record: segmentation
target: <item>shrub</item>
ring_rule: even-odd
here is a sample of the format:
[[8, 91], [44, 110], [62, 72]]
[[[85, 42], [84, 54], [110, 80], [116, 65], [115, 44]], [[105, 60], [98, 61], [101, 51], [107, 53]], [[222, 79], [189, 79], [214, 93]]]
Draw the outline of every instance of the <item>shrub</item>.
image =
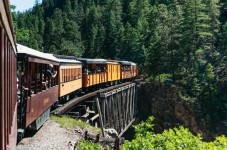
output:
[[163, 133], [159, 134], [155, 134], [149, 129], [153, 129], [152, 121], [155, 119], [151, 117], [145, 122], [143, 122], [135, 127], [136, 133], [135, 139], [134, 139], [130, 142], [131, 141], [126, 141], [123, 145], [123, 149], [126, 150], [144, 150], [148, 149], [163, 150], [182, 150], [180, 149], [188, 150], [186, 149], [195, 150], [205, 150], [203, 149], [210, 150], [222, 150], [226, 149], [227, 145], [227, 138], [223, 136], [219, 137], [217, 137], [215, 141], [211, 142], [203, 142], [201, 136], [199, 135], [196, 136], [191, 133], [188, 129], [181, 126], [177, 128], [166, 130]]

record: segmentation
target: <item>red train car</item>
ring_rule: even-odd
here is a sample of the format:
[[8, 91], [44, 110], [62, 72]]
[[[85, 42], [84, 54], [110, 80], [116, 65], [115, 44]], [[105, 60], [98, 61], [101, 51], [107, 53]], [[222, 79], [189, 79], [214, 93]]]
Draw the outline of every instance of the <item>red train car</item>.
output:
[[0, 0], [0, 86], [1, 84], [0, 93], [0, 150], [12, 150], [16, 149], [17, 117], [17, 113], [16, 109], [17, 107], [16, 78], [16, 47], [13, 28], [9, 6], [9, 1], [7, 0]]
[[20, 98], [18, 110], [18, 131], [19, 138], [23, 138], [24, 129], [29, 128], [33, 129], [38, 130], [43, 123], [49, 118], [50, 114], [50, 107], [55, 104], [58, 100], [59, 85], [58, 78], [58, 74], [57, 72], [59, 68], [59, 64], [58, 59], [51, 54], [48, 54], [40, 52], [19, 44], [17, 44], [17, 49], [18, 51], [17, 56], [18, 68], [19, 90], [18, 94]]

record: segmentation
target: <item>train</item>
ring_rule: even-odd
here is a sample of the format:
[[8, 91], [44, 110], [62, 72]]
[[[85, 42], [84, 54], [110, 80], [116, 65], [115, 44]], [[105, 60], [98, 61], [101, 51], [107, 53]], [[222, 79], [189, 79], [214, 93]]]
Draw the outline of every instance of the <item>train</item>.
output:
[[136, 78], [138, 74], [137, 64], [129, 61], [109, 60], [107, 59], [77, 58], [73, 56], [67, 56], [44, 53], [16, 43], [10, 9], [8, 0], [0, 0], [0, 46], [1, 50], [0, 55], [0, 83], [1, 85], [0, 94], [0, 150], [15, 150], [17, 141], [23, 138], [26, 129], [38, 130], [50, 116], [51, 108], [58, 106], [59, 103], [64, 103], [78, 96], [79, 93], [84, 92], [84, 93], [120, 83], [123, 82], [130, 81]]
[[56, 55], [48, 53], [44, 53], [19, 44], [17, 44], [17, 65], [18, 63], [17, 77], [19, 81], [18, 95], [19, 99], [18, 110], [18, 139], [22, 139], [26, 129], [38, 130], [42, 125], [50, 116], [51, 107], [55, 107], [60, 103], [64, 103], [76, 97], [83, 91], [84, 93], [96, 90], [108, 86], [115, 85], [119, 83], [135, 79], [138, 73], [137, 66], [135, 63], [127, 61], [110, 60], [102, 59], [78, 58], [71, 56]]

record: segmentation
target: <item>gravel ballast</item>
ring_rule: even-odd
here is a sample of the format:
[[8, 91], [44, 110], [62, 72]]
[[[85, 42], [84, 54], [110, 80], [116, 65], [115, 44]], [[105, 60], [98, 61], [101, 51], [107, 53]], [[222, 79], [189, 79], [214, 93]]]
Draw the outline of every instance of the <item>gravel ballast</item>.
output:
[[53, 120], [49, 120], [45, 122], [42, 128], [40, 128], [38, 132], [36, 132], [33, 136], [27, 137], [26, 137], [19, 142], [17, 146], [17, 149], [20, 150], [71, 150], [72, 148], [69, 143], [72, 142], [78, 141], [81, 136], [80, 134], [76, 134], [74, 130], [72, 129], [67, 129], [60, 127], [60, 125], [54, 121]]

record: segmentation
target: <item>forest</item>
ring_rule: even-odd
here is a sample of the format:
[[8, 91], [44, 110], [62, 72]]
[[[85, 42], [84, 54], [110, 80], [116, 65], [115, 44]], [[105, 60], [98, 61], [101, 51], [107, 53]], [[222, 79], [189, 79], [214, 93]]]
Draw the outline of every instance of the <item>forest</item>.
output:
[[[161, 82], [172, 86], [176, 86], [180, 89], [179, 96], [182, 101], [193, 102], [195, 109], [195, 114], [198, 119], [204, 119], [208, 126], [216, 122], [226, 119], [227, 111], [227, 23], [227, 2], [224, 0], [63, 0], [43, 0], [41, 4], [37, 2], [33, 8], [25, 12], [13, 12], [14, 27], [16, 33], [17, 43], [25, 45], [44, 52], [88, 58], [100, 58], [120, 60], [126, 60], [136, 62], [140, 68], [139, 72], [148, 82]], [[12, 11], [15, 7], [11, 6]]]

